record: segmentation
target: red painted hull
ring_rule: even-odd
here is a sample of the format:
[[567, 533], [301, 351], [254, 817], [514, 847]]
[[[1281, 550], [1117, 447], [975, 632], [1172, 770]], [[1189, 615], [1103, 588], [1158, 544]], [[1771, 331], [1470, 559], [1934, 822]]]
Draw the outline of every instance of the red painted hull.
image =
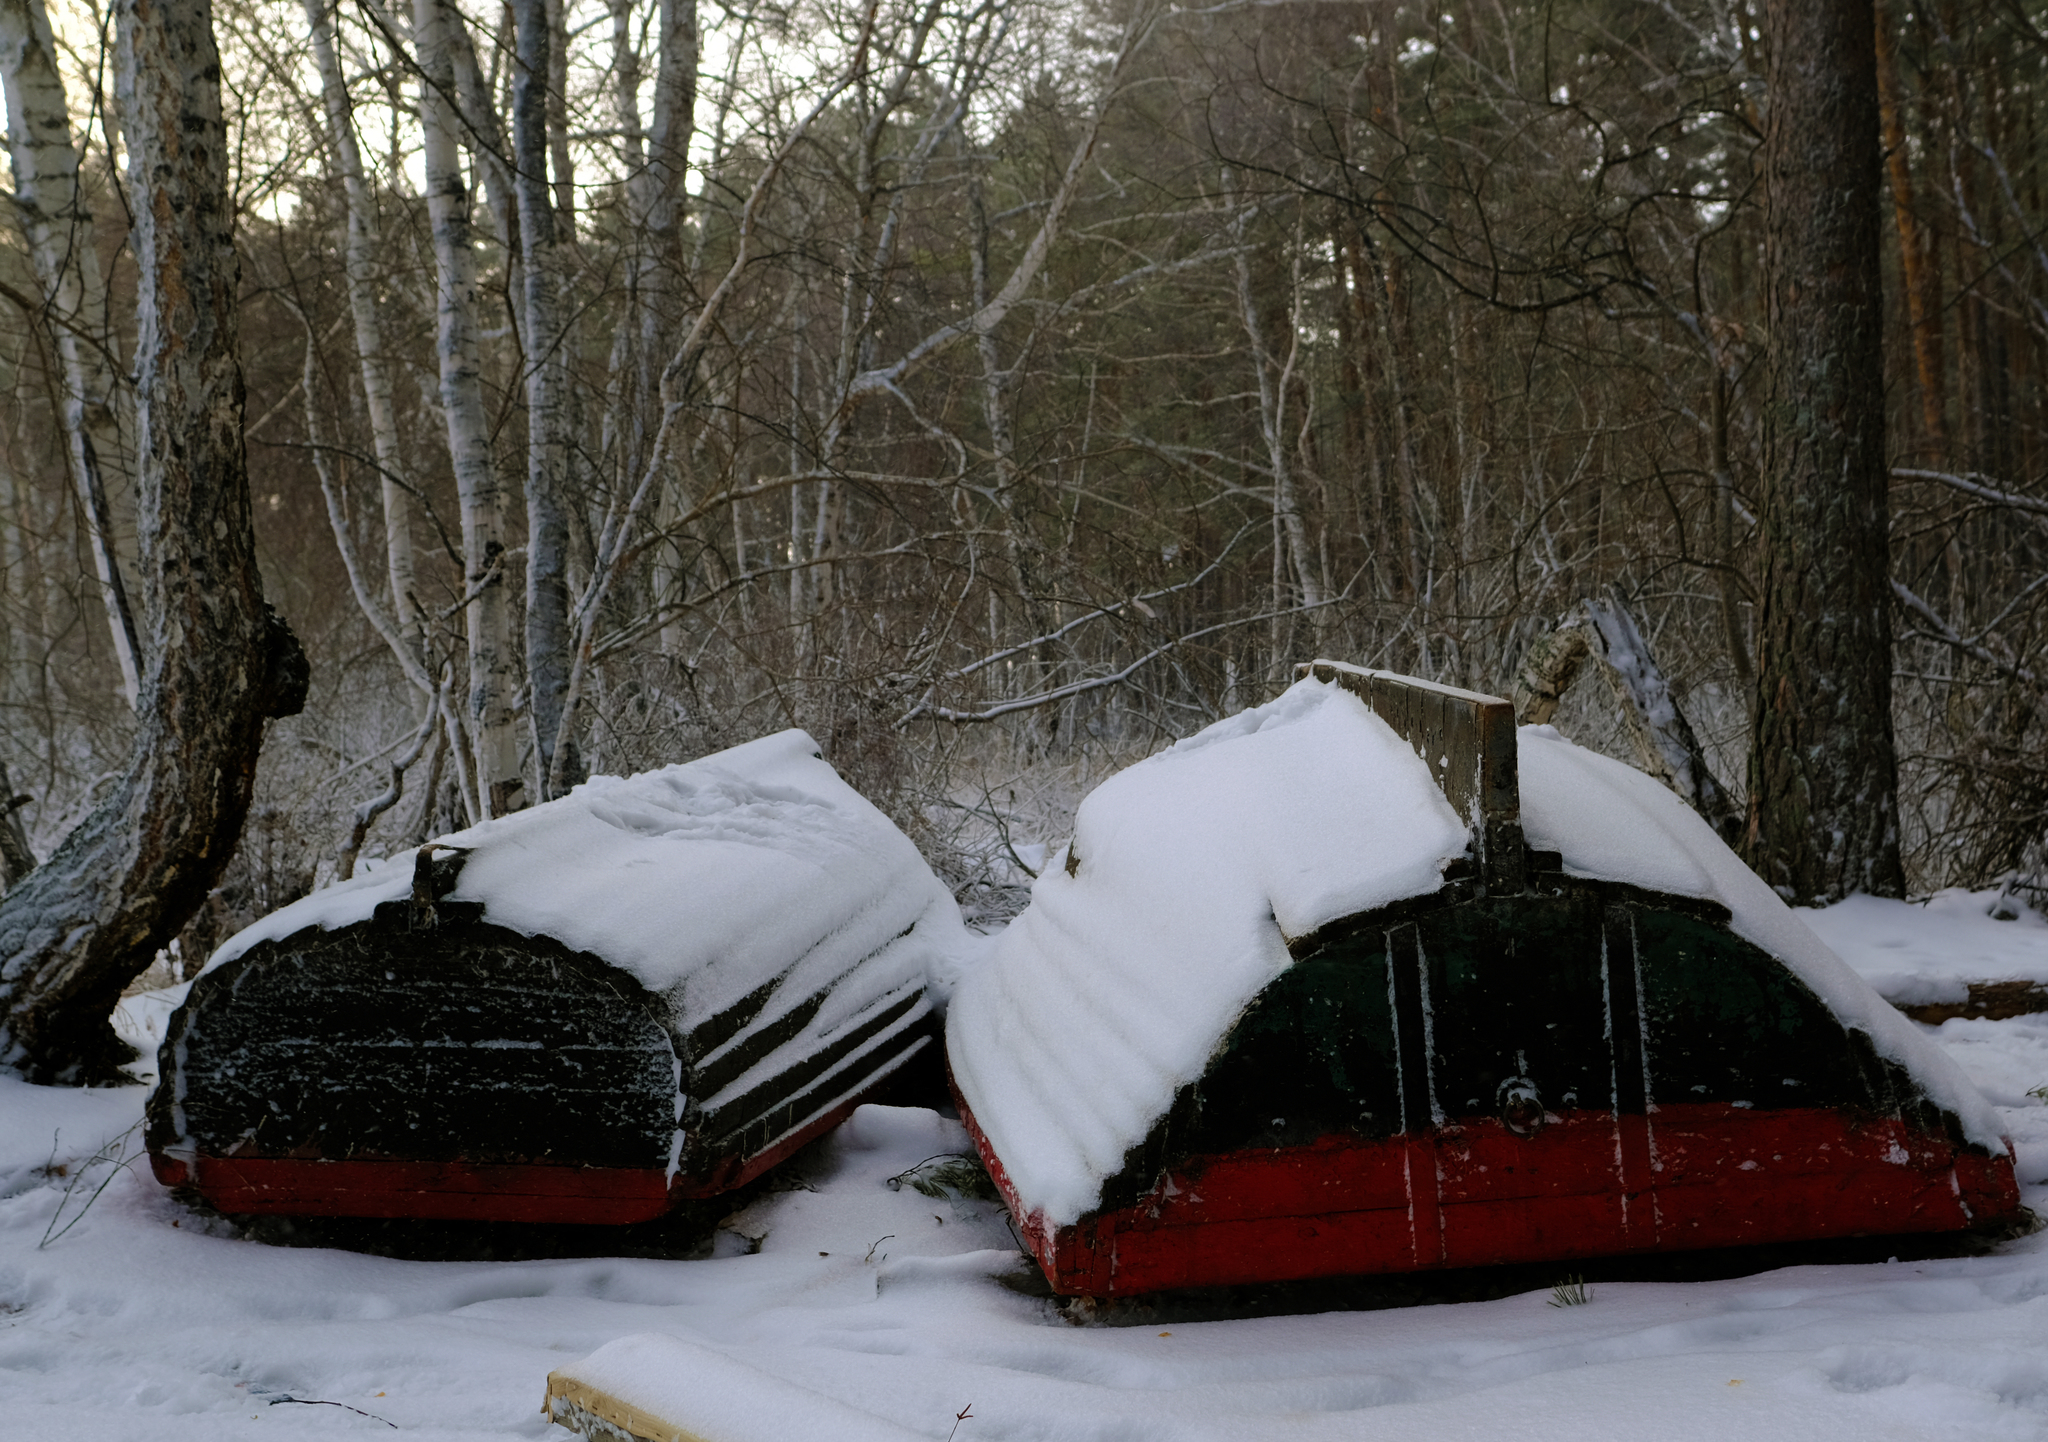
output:
[[1766, 1111], [1711, 1104], [1665, 1106], [1646, 1117], [1583, 1111], [1556, 1114], [1535, 1137], [1518, 1137], [1490, 1117], [1428, 1133], [1368, 1141], [1336, 1134], [1303, 1146], [1199, 1157], [1175, 1169], [1140, 1203], [1057, 1227], [1021, 1208], [1009, 1178], [963, 1102], [961, 1114], [1055, 1292], [1067, 1295], [1130, 1295], [1162, 1290], [1872, 1235], [1955, 1230], [2016, 1215], [2021, 1205], [2011, 1158], [1972, 1154], [1889, 1119], [1857, 1119], [1823, 1109]]
[[712, 1196], [746, 1184], [841, 1123], [866, 1097], [849, 1098], [757, 1155], [729, 1157], [704, 1174], [678, 1174], [671, 1184], [660, 1169], [597, 1168], [542, 1164], [495, 1165], [413, 1160], [331, 1160], [312, 1158], [198, 1156], [195, 1164], [152, 1153], [152, 1170], [163, 1186], [193, 1186], [210, 1205], [223, 1213], [613, 1225], [643, 1222], [662, 1216], [679, 1200]]

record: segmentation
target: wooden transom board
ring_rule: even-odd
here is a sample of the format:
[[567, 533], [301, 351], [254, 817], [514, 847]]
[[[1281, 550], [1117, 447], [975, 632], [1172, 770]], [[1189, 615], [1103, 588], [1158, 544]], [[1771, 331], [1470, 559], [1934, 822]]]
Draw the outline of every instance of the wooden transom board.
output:
[[677, 1057], [660, 1002], [619, 969], [542, 937], [527, 937], [481, 921], [463, 920], [412, 932], [378, 921], [331, 931], [313, 928], [269, 942], [201, 977], [168, 1028], [145, 1129], [157, 1175], [169, 1185], [191, 1185], [222, 1211], [473, 1218], [512, 1221], [638, 1221], [668, 1208], [668, 1168], [675, 1134]]
[[1517, 891], [1523, 884], [1524, 856], [1518, 785], [1518, 745], [1513, 705], [1505, 699], [1397, 674], [1320, 658], [1297, 667], [1297, 675], [1338, 685], [1358, 696], [1409, 745], [1426, 764], [1458, 818], [1474, 831], [1474, 859], [1479, 863], [1482, 885], [1490, 891]]

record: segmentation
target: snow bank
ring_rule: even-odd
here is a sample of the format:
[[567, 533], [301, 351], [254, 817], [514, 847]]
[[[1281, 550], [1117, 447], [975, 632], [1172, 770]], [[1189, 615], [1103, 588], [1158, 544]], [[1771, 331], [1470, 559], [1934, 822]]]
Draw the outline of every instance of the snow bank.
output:
[[1969, 1139], [1996, 1152], [2004, 1149], [1996, 1113], [1947, 1056], [1836, 955], [1794, 911], [1723, 842], [1703, 819], [1670, 790], [1632, 767], [1569, 743], [1552, 726], [1521, 727], [1519, 754], [1522, 824], [1531, 847], [1561, 852], [1567, 873], [1719, 902], [1731, 912], [1731, 930], [1787, 965], [1844, 1025], [1869, 1034], [1879, 1053], [1911, 1070], [1936, 1103], [1959, 1116]]
[[[1805, 922], [1886, 999], [1901, 1006], [1967, 1001], [1970, 983], [2028, 982], [2048, 987], [2048, 917], [1993, 888], [1975, 892], [1953, 887], [1917, 902], [1858, 895], [1823, 909], [1799, 911]], [[1993, 908], [2002, 904], [2011, 920], [1994, 919]]]
[[[812, 974], [820, 985], [887, 946], [889, 964], [909, 977], [948, 967], [965, 934], [955, 903], [905, 835], [836, 774], [807, 733], [789, 730], [700, 759], [627, 778], [595, 777], [562, 798], [443, 838], [470, 853], [450, 900], [483, 903], [485, 920], [524, 935], [546, 935], [626, 969], [651, 991], [672, 995], [680, 1026], [694, 1025], [795, 965], [792, 983]], [[259, 941], [283, 938], [310, 926], [335, 929], [369, 919], [377, 904], [411, 894], [409, 852], [371, 872], [324, 889], [272, 914], [222, 945], [208, 969], [241, 956]]]
[[[948, 1025], [949, 1057], [958, 1086], [1024, 1203], [1055, 1227], [1078, 1219], [1170, 1105], [1177, 1089], [1199, 1077], [1243, 1010], [1290, 961], [1286, 942], [1333, 921], [1441, 889], [1443, 864], [1466, 853], [1468, 833], [1411, 747], [1348, 690], [1307, 678], [1272, 703], [1219, 723], [1105, 782], [1082, 803], [1071, 848], [1038, 878], [1031, 905], [959, 984]], [[1979, 1145], [2003, 1149], [1997, 1115], [1940, 1051], [1864, 983], [1672, 792], [1637, 770], [1572, 745], [1547, 726], [1520, 729], [1521, 820], [1532, 846], [1561, 852], [1570, 873], [1723, 904], [1736, 932], [1789, 966], [1843, 1023], [1869, 1034], [1880, 1053], [1908, 1067]]]
[[1107, 780], [1081, 803], [1071, 847], [1039, 876], [1029, 906], [958, 985], [948, 1023], [949, 1056], [956, 1082], [1022, 1198], [1059, 1226], [1087, 1211], [1182, 1085], [1196, 1080], [1248, 1001], [1290, 963], [1285, 940], [1339, 918], [1440, 889], [1443, 864], [1467, 851], [1467, 831], [1411, 748], [1351, 692], [1309, 679], [1264, 706], [1227, 719]]

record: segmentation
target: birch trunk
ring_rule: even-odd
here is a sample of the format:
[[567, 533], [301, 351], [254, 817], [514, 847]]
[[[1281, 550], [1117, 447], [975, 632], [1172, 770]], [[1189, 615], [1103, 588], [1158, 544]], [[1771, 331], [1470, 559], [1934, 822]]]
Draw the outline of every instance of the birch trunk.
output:
[[521, 784], [510, 704], [517, 680], [504, 578], [503, 498], [490, 451], [488, 423], [481, 390], [475, 315], [476, 285], [468, 192], [450, 95], [455, 91], [444, 0], [414, 0], [428, 206], [437, 276], [437, 341], [441, 398], [460, 503], [466, 578], [469, 685], [467, 725], [473, 736], [475, 801], [480, 817], [509, 813]]
[[390, 613], [408, 648], [416, 644], [418, 629], [410, 495], [401, 481], [406, 469], [400, 450], [388, 359], [374, 289], [380, 234], [374, 203], [366, 182], [349, 100], [334, 43], [332, 0], [306, 0], [305, 11], [321, 86], [336, 169], [342, 179], [348, 215], [345, 274], [365, 398], [379, 470]]
[[[633, 354], [628, 454], [636, 470], [648, 465], [647, 445], [659, 427], [662, 358], [672, 349], [678, 296], [686, 274], [683, 241], [688, 153], [695, 127], [700, 40], [695, 0], [660, 0], [660, 32], [653, 113], [645, 137], [645, 164], [637, 173], [634, 200], [640, 239], [633, 260], [632, 292], [638, 307], [621, 318], [622, 334], [637, 324], [638, 332], [627, 341]], [[664, 546], [655, 563], [654, 588], [659, 602], [672, 604], [687, 584], [672, 550]], [[663, 480], [660, 509], [673, 515], [681, 501], [673, 476]], [[680, 644], [681, 628], [673, 623], [663, 627], [664, 645], [672, 651]]]
[[652, 119], [646, 134], [646, 155], [640, 224], [646, 242], [638, 260], [636, 287], [641, 299], [642, 363], [639, 391], [645, 405], [657, 405], [662, 359], [670, 348], [665, 342], [672, 327], [675, 284], [683, 271], [682, 241], [687, 199], [685, 188], [689, 151], [694, 130], [700, 44], [696, 0], [660, 0], [660, 41]]
[[564, 243], [573, 242], [575, 218], [575, 183], [569, 140], [566, 98], [568, 35], [565, 0], [545, 0], [548, 47], [548, 64], [545, 72], [547, 149], [552, 175], [557, 238]]
[[611, 461], [615, 475], [630, 477], [636, 473], [643, 424], [640, 418], [638, 280], [640, 265], [640, 219], [645, 211], [645, 137], [639, 105], [642, 74], [641, 58], [634, 35], [635, 14], [632, 0], [609, 0], [613, 53], [612, 77], [614, 118], [619, 131], [628, 225], [621, 242], [625, 255], [627, 299], [614, 330], [607, 380], [607, 401], [601, 450]]
[[120, 74], [128, 139], [138, 275], [138, 487], [142, 596], [149, 643], [138, 730], [127, 771], [108, 797], [0, 907], [0, 1059], [36, 1081], [115, 1084], [132, 1053], [107, 1020], [126, 982], [141, 972], [201, 905], [235, 849], [250, 801], [264, 719], [296, 713], [306, 696], [307, 664], [287, 626], [264, 604], [256, 561], [243, 439], [244, 385], [238, 354], [238, 264], [228, 188], [229, 135], [220, 110], [219, 67], [206, 0], [125, 1], [118, 10]]
[[[1249, 211], [1241, 213], [1234, 224], [1236, 294], [1240, 321], [1247, 336], [1258, 386], [1261, 432], [1271, 473], [1273, 506], [1291, 562], [1289, 567], [1303, 606], [1320, 607], [1324, 596], [1312, 557], [1292, 464], [1285, 409], [1298, 351], [1298, 327], [1294, 326], [1285, 363], [1276, 360], [1267, 344], [1244, 237]], [[1226, 196], [1235, 204], [1234, 187], [1226, 175]], [[1275, 608], [1280, 609], [1282, 597], [1274, 596]]]
[[89, 323], [89, 305], [101, 290], [93, 221], [79, 182], [79, 156], [73, 144], [48, 15], [41, 0], [0, 0], [0, 89], [4, 87], [16, 208], [22, 220], [43, 302], [55, 319], [51, 327], [65, 380], [62, 417], [71, 468], [124, 693], [131, 708], [139, 701], [138, 649], [134, 622], [114, 545], [104, 468], [119, 465], [123, 451], [114, 369], [105, 350], [84, 340], [77, 328], [99, 331], [109, 347], [113, 338]]
[[556, 218], [548, 188], [548, 85], [553, 37], [550, 0], [512, 0], [516, 45], [512, 122], [520, 227], [525, 253], [527, 464], [526, 668], [535, 751], [536, 801], [549, 799], [558, 780], [564, 790], [582, 779], [572, 742], [557, 766], [555, 754], [568, 684], [569, 644], [566, 519], [562, 508], [560, 418], [561, 357], [558, 334]]

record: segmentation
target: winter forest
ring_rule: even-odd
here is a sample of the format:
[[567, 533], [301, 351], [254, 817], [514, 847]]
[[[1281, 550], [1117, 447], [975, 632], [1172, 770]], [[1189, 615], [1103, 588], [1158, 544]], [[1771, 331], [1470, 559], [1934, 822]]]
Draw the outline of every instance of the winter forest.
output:
[[[126, 37], [126, 8], [0, 0], [12, 200], [0, 233], [0, 824], [10, 892], [180, 806], [214, 830], [157, 870], [149, 916], [106, 944], [173, 980], [248, 922], [371, 859], [571, 789], [796, 726], [914, 838], [975, 919], [1011, 916], [1094, 780], [1282, 688], [1318, 654], [1504, 695], [1556, 646], [1560, 618], [1594, 614], [1692, 743], [1685, 791], [1789, 897], [2042, 884], [2048, 769], [2041, 759], [2048, 504], [2048, 10], [2028, 0], [1883, 0], [1869, 59], [1830, 80], [1821, 22], [1738, 0], [1173, 5], [1101, 0], [508, 0], [215, 0], [216, 72], [181, 38]], [[1771, 861], [1770, 798], [1817, 784], [1773, 771], [1773, 755], [1807, 746], [1848, 752], [1844, 813], [1869, 830], [1809, 863]], [[303, 707], [280, 626], [162, 680], [216, 602], [190, 589], [195, 555], [218, 577], [243, 505], [254, 522], [244, 631], [267, 599], [304, 651]], [[178, 421], [137, 385], [202, 365], [176, 394], [210, 445], [246, 447], [246, 500], [143, 484]], [[176, 140], [217, 81], [212, 150], [226, 209], [138, 209], [136, 167], [194, 161]], [[1627, 691], [1563, 671], [1551, 704], [1568, 737], [1636, 760]], [[211, 291], [164, 295], [151, 256], [208, 241]], [[1786, 399], [1802, 346], [1825, 384]], [[151, 22], [206, 30], [204, 5]]]

